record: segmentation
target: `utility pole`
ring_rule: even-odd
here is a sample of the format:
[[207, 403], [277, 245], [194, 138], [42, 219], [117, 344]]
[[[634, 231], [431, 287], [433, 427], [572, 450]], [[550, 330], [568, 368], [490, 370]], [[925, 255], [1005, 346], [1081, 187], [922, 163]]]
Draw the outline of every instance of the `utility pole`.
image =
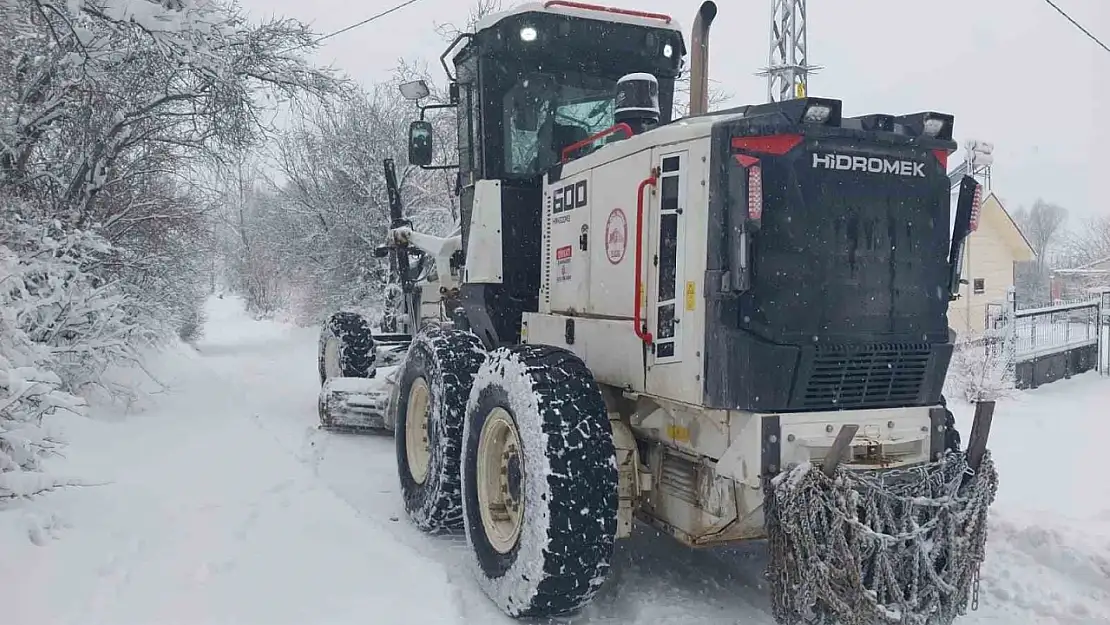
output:
[[769, 65], [756, 75], [768, 77], [768, 102], [775, 102], [804, 97], [808, 95], [808, 76], [822, 68], [809, 65], [807, 49], [807, 21], [806, 0], [772, 0], [772, 8], [769, 59]]

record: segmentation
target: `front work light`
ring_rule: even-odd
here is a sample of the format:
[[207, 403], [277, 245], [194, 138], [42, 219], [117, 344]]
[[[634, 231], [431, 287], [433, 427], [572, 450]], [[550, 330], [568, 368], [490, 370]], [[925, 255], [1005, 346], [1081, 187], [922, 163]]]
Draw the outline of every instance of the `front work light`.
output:
[[926, 113], [922, 121], [921, 131], [924, 135], [937, 138], [944, 140], [951, 140], [952, 138], [954, 116], [937, 113]]
[[803, 122], [808, 123], [823, 124], [827, 122], [832, 111], [829, 105], [819, 103], [815, 103], [809, 105], [806, 109], [803, 116]]
[[537, 30], [533, 27], [527, 26], [522, 28], [520, 32], [520, 37], [522, 41], [527, 42], [532, 42], [536, 40], [538, 35]]
[[952, 141], [954, 119], [953, 115], [931, 111], [927, 111], [898, 116], [894, 118], [895, 123], [904, 126], [910, 135], [914, 135], [934, 138], [944, 141]]
[[943, 130], [944, 120], [939, 118], [925, 118], [923, 126], [923, 132], [927, 135], [935, 137]]
[[668, 43], [663, 46], [663, 53], [664, 57], [668, 58], [672, 58], [674, 51], [672, 44]]

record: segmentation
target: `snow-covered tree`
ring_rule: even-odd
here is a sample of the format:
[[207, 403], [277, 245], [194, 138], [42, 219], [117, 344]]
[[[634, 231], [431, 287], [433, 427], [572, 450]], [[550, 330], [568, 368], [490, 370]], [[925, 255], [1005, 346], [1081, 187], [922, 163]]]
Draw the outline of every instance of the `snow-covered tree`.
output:
[[304, 60], [315, 39], [305, 26], [289, 19], [249, 24], [234, 1], [213, 0], [0, 0], [0, 474], [0, 497], [28, 494], [37, 488], [12, 487], [15, 473], [37, 470], [37, 459], [55, 443], [40, 421], [59, 408], [81, 409], [80, 393], [106, 384], [102, 373], [113, 364], [137, 363], [138, 347], [160, 344], [175, 332], [193, 339], [199, 325], [199, 304], [209, 280], [213, 224], [210, 197], [194, 185], [197, 172], [220, 162], [225, 153], [260, 145], [273, 130], [268, 113], [276, 103], [326, 95], [340, 87], [342, 81]]
[[[407, 125], [417, 115], [413, 105], [402, 98], [397, 85], [419, 73], [404, 63], [393, 80], [364, 89], [346, 89], [315, 110], [302, 110], [274, 147], [272, 168], [278, 175], [266, 175], [267, 165], [258, 161], [229, 168], [222, 173], [221, 222], [224, 228], [223, 251], [231, 279], [255, 313], [268, 314], [282, 308], [291, 309], [301, 321], [310, 322], [348, 304], [372, 309], [380, 306], [387, 276], [386, 265], [372, 253], [385, 242], [390, 222], [383, 160], [394, 159], [406, 214], [423, 231], [446, 235], [455, 224], [454, 172], [428, 171], [407, 164]], [[437, 118], [445, 140], [437, 142], [440, 159], [455, 159], [454, 132], [447, 132], [446, 120]]]
[[1064, 233], [1063, 228], [1067, 219], [1067, 210], [1058, 205], [1039, 199], [1034, 202], [1031, 208], [1022, 207], [1013, 212], [1013, 217], [1032, 246], [1037, 257], [1032, 261], [1019, 263], [1015, 270], [1015, 284], [1017, 288], [1018, 304], [1024, 307], [1030, 307], [1049, 304], [1051, 300], [1050, 285], [1050, 272], [1054, 265], [1053, 259], [1059, 255], [1059, 249]]
[[1063, 250], [1061, 267], [1066, 268], [1076, 267], [1110, 258], [1110, 215], [1100, 215], [1096, 217], [1084, 219], [1076, 230], [1067, 234], [1062, 246]]
[[277, 102], [326, 93], [338, 84], [333, 76], [306, 63], [304, 53], [313, 46], [313, 35], [305, 26], [291, 20], [272, 20], [256, 25], [247, 23], [235, 3], [204, 0], [153, 2], [145, 0], [0, 0], [0, 32], [7, 44], [0, 47], [0, 187], [44, 207], [65, 228], [93, 229], [103, 234], [118, 251], [101, 269], [161, 308], [159, 317], [180, 327], [196, 314], [199, 291], [182, 277], [197, 276], [210, 226], [202, 203], [190, 189], [191, 170], [226, 153], [260, 144], [271, 130], [266, 111]]

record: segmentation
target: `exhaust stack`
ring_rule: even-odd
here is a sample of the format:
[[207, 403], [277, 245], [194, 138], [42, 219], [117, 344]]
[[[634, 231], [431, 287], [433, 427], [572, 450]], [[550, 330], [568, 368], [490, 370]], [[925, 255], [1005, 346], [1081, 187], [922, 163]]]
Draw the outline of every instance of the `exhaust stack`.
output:
[[700, 115], [708, 112], [708, 39], [710, 27], [717, 13], [717, 7], [714, 1], [707, 0], [700, 6], [692, 28], [690, 78], [690, 96], [688, 116]]

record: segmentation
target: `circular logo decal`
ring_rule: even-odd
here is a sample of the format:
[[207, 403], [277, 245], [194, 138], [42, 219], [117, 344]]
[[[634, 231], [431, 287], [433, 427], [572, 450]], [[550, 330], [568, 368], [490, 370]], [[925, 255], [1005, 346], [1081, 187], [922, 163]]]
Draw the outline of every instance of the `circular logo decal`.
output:
[[628, 235], [627, 219], [623, 211], [618, 208], [612, 210], [606, 222], [605, 235], [605, 249], [608, 260], [613, 264], [619, 264], [625, 256], [627, 247]]

